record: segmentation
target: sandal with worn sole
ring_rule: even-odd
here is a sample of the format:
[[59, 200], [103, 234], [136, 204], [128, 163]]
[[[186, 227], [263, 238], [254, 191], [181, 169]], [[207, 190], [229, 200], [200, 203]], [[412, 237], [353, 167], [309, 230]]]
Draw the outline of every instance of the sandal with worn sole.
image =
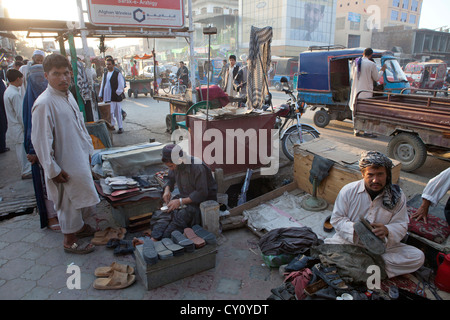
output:
[[337, 272], [337, 268], [335, 267], [324, 267], [322, 264], [318, 263], [312, 268], [312, 272], [322, 279], [323, 280], [330, 286], [335, 289], [339, 289], [344, 290], [349, 289], [349, 288], [341, 278]]
[[360, 221], [355, 222], [353, 226], [355, 231], [359, 237], [365, 248], [372, 253], [377, 255], [381, 255], [385, 252], [385, 248], [384, 243], [381, 239], [372, 232], [372, 228], [369, 222], [365, 219], [361, 217]]
[[205, 240], [207, 244], [217, 244], [217, 240], [215, 235], [212, 233], [206, 230], [199, 225], [196, 225], [192, 226], [192, 229], [197, 235]]
[[128, 273], [119, 272], [114, 270], [108, 278], [99, 278], [95, 280], [93, 286], [95, 289], [106, 290], [122, 289], [129, 286], [135, 282], [135, 276]]
[[94, 251], [95, 247], [95, 246], [89, 243], [84, 242], [80, 240], [76, 241], [78, 242], [75, 242], [69, 247], [64, 246], [64, 251], [69, 253], [80, 254], [86, 254], [91, 252]]
[[185, 228], [184, 231], [184, 236], [193, 242], [195, 246], [197, 249], [202, 247], [206, 245], [206, 241], [202, 238], [197, 235], [191, 228]]
[[95, 276], [100, 277], [109, 277], [114, 271], [118, 271], [123, 273], [134, 274], [134, 268], [128, 265], [121, 264], [116, 262], [114, 262], [108, 267], [100, 267], [96, 268], [95, 272]]

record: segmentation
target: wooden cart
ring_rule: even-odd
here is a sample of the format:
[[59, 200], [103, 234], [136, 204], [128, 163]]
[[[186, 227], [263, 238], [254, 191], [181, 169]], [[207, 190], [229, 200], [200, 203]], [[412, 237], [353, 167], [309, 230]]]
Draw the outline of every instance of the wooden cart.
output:
[[144, 94], [146, 97], [150, 92], [150, 95], [153, 95], [151, 83], [153, 79], [147, 78], [149, 79], [127, 79], [128, 83], [129, 81], [130, 87], [128, 90], [128, 97], [130, 97], [134, 94], [134, 98], [138, 98], [138, 94]]

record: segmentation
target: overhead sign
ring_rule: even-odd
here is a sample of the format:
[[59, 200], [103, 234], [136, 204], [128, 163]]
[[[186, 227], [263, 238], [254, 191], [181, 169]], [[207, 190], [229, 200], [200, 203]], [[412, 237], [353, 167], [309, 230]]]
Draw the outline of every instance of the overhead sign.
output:
[[184, 0], [157, 0], [153, 1], [149, 0], [88, 0], [88, 9], [90, 22], [95, 25], [114, 26], [129, 26], [152, 27], [184, 27]]

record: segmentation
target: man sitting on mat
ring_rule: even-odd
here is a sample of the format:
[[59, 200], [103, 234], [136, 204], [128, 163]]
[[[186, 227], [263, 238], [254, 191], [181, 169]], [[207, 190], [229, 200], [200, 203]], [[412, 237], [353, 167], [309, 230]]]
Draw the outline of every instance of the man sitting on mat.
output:
[[[162, 153], [162, 161], [169, 169], [169, 173], [164, 186], [163, 200], [168, 206], [167, 214], [171, 215], [170, 219], [161, 219], [154, 225], [151, 236], [153, 240], [159, 240], [162, 238], [170, 238], [172, 232], [176, 230], [183, 232], [185, 228], [201, 223], [200, 203], [209, 200], [217, 200], [217, 184], [213, 177], [210, 169], [202, 161], [194, 161], [195, 158], [184, 154], [180, 146], [173, 144], [169, 144], [164, 147]], [[180, 193], [172, 198], [172, 193], [176, 185]]]
[[406, 197], [403, 192], [398, 186], [391, 183], [393, 162], [381, 152], [369, 151], [362, 154], [359, 164], [363, 179], [348, 184], [342, 188], [337, 197], [330, 222], [334, 226], [336, 233], [333, 237], [326, 239], [324, 243], [362, 245], [353, 225], [362, 217], [368, 220], [373, 229], [373, 233], [379, 238], [385, 241], [385, 250], [381, 256], [384, 260], [386, 273], [389, 278], [400, 275], [414, 272], [420, 268], [424, 261], [424, 253], [419, 249], [401, 242], [407, 232], [409, 220], [407, 209]]

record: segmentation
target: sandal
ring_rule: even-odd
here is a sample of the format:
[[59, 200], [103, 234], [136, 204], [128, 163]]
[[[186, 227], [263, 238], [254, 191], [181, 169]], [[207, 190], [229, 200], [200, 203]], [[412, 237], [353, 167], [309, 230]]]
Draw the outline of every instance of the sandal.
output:
[[196, 225], [192, 226], [192, 228], [193, 232], [194, 231], [196, 235], [202, 238], [206, 241], [207, 244], [217, 244], [217, 242], [216, 238], [214, 234], [204, 229], [199, 225]]
[[84, 242], [80, 240], [76, 241], [78, 242], [75, 242], [69, 247], [64, 246], [64, 251], [69, 253], [80, 254], [86, 254], [91, 252], [94, 251], [95, 247], [95, 246], [89, 243]]
[[135, 276], [128, 273], [125, 273], [113, 270], [113, 271], [108, 278], [99, 278], [94, 281], [93, 287], [96, 289], [102, 290], [121, 289], [125, 288], [129, 286], [135, 282]]
[[114, 255], [123, 255], [130, 254], [134, 252], [135, 248], [132, 243], [132, 240], [119, 240], [119, 244], [118, 245], [114, 250]]
[[184, 236], [190, 240], [195, 244], [195, 248], [197, 248], [197, 249], [202, 247], [205, 246], [206, 242], [204, 239], [198, 236], [197, 235], [191, 228], [185, 228], [184, 231]]
[[120, 263], [114, 262], [108, 267], [98, 267], [95, 271], [95, 276], [100, 277], [108, 277], [115, 271], [121, 272], [123, 273], [134, 274], [134, 268], [128, 265], [118, 264]]
[[75, 233], [75, 235], [77, 238], [81, 238], [93, 236], [95, 233], [95, 231], [90, 225], [86, 224], [85, 224], [81, 230]]
[[57, 232], [61, 232], [60, 224], [58, 223], [54, 224], [52, 224], [47, 226], [47, 228], [53, 231]]
[[349, 289], [349, 288], [341, 278], [337, 272], [337, 268], [333, 266], [334, 267], [324, 267], [322, 264], [318, 263], [312, 268], [312, 272], [315, 274], [323, 280], [330, 286], [335, 289], [339, 289], [344, 290]]
[[94, 237], [90, 242], [96, 245], [106, 245], [110, 239], [117, 239], [122, 240], [124, 237], [126, 233], [126, 229], [124, 228], [120, 228], [116, 229], [109, 227], [104, 230], [95, 232]]
[[359, 237], [365, 248], [372, 253], [377, 255], [381, 255], [385, 252], [385, 248], [384, 243], [380, 238], [373, 233], [371, 224], [364, 218], [362, 216], [359, 221], [355, 222], [353, 226], [355, 231]]

